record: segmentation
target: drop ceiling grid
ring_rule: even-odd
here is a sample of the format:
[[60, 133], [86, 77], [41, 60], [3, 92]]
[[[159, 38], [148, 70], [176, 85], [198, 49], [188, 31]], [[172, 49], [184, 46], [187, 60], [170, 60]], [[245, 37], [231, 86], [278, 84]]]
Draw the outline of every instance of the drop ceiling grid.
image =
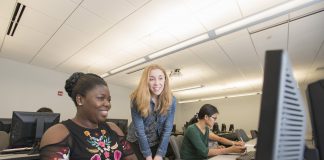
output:
[[75, 53], [75, 52], [86, 44], [87, 44], [89, 40], [85, 38], [84, 34], [72, 28], [67, 25], [63, 25], [60, 29], [52, 38], [42, 49], [37, 56], [33, 59], [32, 64], [42, 66], [47, 68], [51, 68], [55, 67], [63, 61], [67, 59]]
[[318, 53], [318, 51], [324, 39], [324, 11], [316, 14], [294, 21], [290, 23], [289, 36], [290, 34], [289, 43], [289, 52], [290, 58], [294, 67], [294, 71], [297, 73], [296, 75], [299, 81], [304, 82], [306, 81], [306, 76], [310, 69], [312, 65], [314, 58]]
[[122, 19], [131, 13], [136, 9], [133, 5], [128, 2], [124, 0], [117, 0], [119, 1], [113, 0], [85, 0], [81, 5], [82, 7], [87, 9], [91, 11], [96, 14], [96, 15], [112, 22], [115, 23]]
[[[324, 40], [321, 45], [321, 47], [318, 53], [314, 59], [314, 62], [312, 66], [309, 70], [305, 79], [306, 84], [307, 83], [310, 83], [319, 80], [324, 79], [324, 61]], [[318, 69], [321, 68], [323, 69]]]
[[86, 34], [91, 34], [93, 39], [104, 33], [106, 29], [112, 26], [113, 24], [111, 21], [103, 19], [100, 17], [90, 12], [86, 9], [82, 7], [78, 7], [71, 16], [67, 19], [66, 24], [77, 30]]
[[264, 65], [265, 52], [268, 50], [283, 49], [287, 50], [287, 42], [288, 28], [288, 24], [286, 23], [287, 24], [282, 24], [282, 25], [267, 29], [268, 30], [263, 30], [263, 31], [251, 34], [251, 36], [253, 43], [260, 58], [260, 61], [262, 68]]
[[228, 57], [225, 55], [223, 51], [215, 41], [211, 41], [192, 47], [191, 49], [199, 58], [202, 62], [203, 63], [207, 65], [214, 71], [213, 75], [214, 77], [213, 81], [216, 82], [223, 82], [221, 81], [236, 79], [236, 78], [239, 73], [236, 68], [232, 64]]
[[25, 6], [34, 10], [42, 13], [48, 16], [56, 19], [60, 21], [64, 21], [78, 5], [78, 4], [75, 3], [69, 0], [18, 0], [18, 2], [20, 2], [25, 5], [27, 5]]
[[236, 4], [235, 0], [222, 0], [218, 2], [220, 3], [216, 3], [207, 7], [194, 14], [194, 15], [207, 30], [211, 30], [219, 27], [239, 19], [241, 18], [241, 14], [239, 9]]
[[[18, 26], [27, 27], [25, 28], [30, 28], [30, 29], [43, 34], [47, 36], [49, 38], [53, 35], [62, 24], [65, 21], [55, 19], [48, 16], [40, 12], [33, 10], [32, 8], [26, 7], [24, 12], [21, 18]], [[31, 34], [26, 34], [28, 38], [34, 37], [33, 36], [33, 34], [29, 33]], [[15, 33], [14, 38], [16, 35]]]
[[290, 0], [261, 0], [263, 1], [257, 0], [236, 0], [238, 3], [241, 9], [242, 13], [244, 17], [248, 16], [272, 7], [288, 1]]
[[26, 63], [28, 63], [30, 60], [44, 43], [48, 40], [49, 36], [36, 31], [29, 28], [27, 28], [23, 26], [18, 26], [15, 33], [14, 37], [8, 36], [7, 35], [3, 44], [1, 57], [4, 57], [21, 62]]
[[260, 64], [259, 59], [255, 51], [254, 47], [250, 38], [249, 34], [246, 29], [244, 29], [239, 31], [223, 37], [218, 38], [217, 41], [218, 43], [225, 52], [225, 53], [236, 68], [240, 73], [239, 79], [247, 80], [252, 79], [263, 76], [262, 75], [262, 69], [260, 68]]

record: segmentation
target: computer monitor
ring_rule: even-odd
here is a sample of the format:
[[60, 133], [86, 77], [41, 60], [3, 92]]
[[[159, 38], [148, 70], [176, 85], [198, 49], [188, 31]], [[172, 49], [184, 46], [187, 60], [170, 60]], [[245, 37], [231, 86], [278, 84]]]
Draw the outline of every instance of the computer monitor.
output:
[[229, 128], [229, 132], [234, 132], [234, 124], [230, 124]]
[[105, 121], [110, 122], [112, 122], [116, 124], [123, 132], [126, 136], [128, 128], [128, 119], [110, 119], [110, 118]]
[[324, 79], [313, 83], [309, 84], [307, 88], [308, 102], [310, 114], [310, 116], [313, 132], [312, 132], [314, 141], [314, 145], [318, 151], [316, 152], [319, 153], [319, 158], [320, 160], [324, 160], [324, 114], [323, 116], [324, 110], [324, 101], [323, 97], [324, 93]]
[[223, 122], [222, 124], [221, 128], [221, 132], [226, 132], [226, 126]]
[[292, 68], [287, 53], [281, 50], [275, 50], [271, 51], [267, 51], [265, 57], [264, 77], [263, 84], [261, 106], [258, 130], [258, 137], [256, 149], [256, 160], [280, 160], [287, 159], [302, 160], [304, 151], [306, 124], [306, 119], [303, 102], [297, 85], [292, 73]]
[[4, 131], [8, 133], [10, 132], [11, 123], [11, 119], [9, 118], [0, 118], [0, 131]]
[[215, 133], [220, 133], [219, 127], [217, 122], [215, 122], [213, 126], [212, 132], [213, 131]]
[[40, 141], [41, 138], [43, 134], [48, 128], [57, 123], [59, 123], [60, 116], [61, 115], [57, 113], [35, 112], [28, 112], [14, 111], [12, 117], [12, 122], [10, 134], [10, 138], [9, 142], [10, 148], [25, 147], [31, 147]]

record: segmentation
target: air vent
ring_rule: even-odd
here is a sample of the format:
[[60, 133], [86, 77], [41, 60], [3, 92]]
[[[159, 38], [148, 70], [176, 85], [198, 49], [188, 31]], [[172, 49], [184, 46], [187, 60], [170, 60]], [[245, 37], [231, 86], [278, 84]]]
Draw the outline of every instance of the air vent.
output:
[[25, 9], [25, 5], [21, 4], [22, 3], [17, 3], [14, 13], [11, 20], [10, 25], [7, 32], [7, 35], [12, 36], [13, 36], [17, 27], [21, 17]]

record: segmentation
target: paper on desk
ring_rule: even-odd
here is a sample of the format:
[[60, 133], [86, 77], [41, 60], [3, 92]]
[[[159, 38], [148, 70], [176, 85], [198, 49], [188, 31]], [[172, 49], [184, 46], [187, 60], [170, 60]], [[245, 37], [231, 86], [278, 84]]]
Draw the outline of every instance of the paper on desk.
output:
[[254, 147], [256, 145], [252, 144], [245, 144], [245, 147]]

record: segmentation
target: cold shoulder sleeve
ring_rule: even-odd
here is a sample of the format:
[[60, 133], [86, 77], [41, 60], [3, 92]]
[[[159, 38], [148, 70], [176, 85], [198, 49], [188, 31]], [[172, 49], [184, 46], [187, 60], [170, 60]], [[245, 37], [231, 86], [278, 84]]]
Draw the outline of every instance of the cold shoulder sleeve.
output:
[[51, 144], [44, 146], [41, 148], [40, 149], [40, 159], [43, 160], [55, 160], [60, 159], [69, 160], [70, 154], [70, 148], [72, 148], [72, 137], [69, 135], [60, 142], [55, 144]]

